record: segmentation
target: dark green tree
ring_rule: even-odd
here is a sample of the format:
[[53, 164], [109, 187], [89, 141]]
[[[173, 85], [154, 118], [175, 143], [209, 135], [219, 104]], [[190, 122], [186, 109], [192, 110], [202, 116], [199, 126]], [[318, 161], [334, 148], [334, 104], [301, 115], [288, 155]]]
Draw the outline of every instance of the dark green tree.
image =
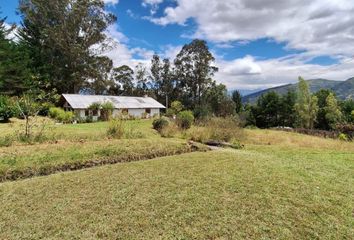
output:
[[279, 123], [281, 126], [292, 127], [294, 126], [296, 118], [294, 111], [294, 107], [296, 102], [296, 95], [295, 91], [288, 91], [286, 95], [281, 96], [280, 100], [279, 113]]
[[234, 101], [235, 105], [235, 109], [236, 113], [240, 113], [242, 109], [242, 97], [239, 91], [237, 90], [236, 90], [232, 92], [232, 100]]
[[145, 66], [141, 63], [140, 63], [136, 66], [135, 73], [135, 80], [137, 85], [136, 86], [136, 93], [138, 96], [142, 96], [150, 94], [149, 93], [149, 87], [148, 74]]
[[328, 130], [330, 129], [330, 126], [326, 118], [326, 113], [325, 109], [326, 105], [326, 100], [328, 96], [332, 93], [333, 93], [331, 90], [327, 89], [320, 89], [319, 91], [315, 93], [315, 95], [318, 99], [318, 111], [315, 126], [315, 128], [319, 129]]
[[257, 103], [255, 106], [251, 106], [251, 113], [255, 121], [256, 126], [260, 128], [266, 128], [275, 127], [280, 125], [280, 109], [281, 103], [279, 95], [275, 92], [272, 91], [265, 94], [263, 94], [259, 99], [258, 97]]
[[30, 88], [32, 77], [29, 67], [30, 60], [27, 53], [26, 49], [21, 46], [10, 39], [8, 39], [8, 35], [12, 29], [5, 29], [5, 22], [6, 18], [2, 18], [4, 19], [0, 19], [0, 94], [4, 94], [12, 96], [21, 94]]
[[349, 123], [354, 123], [354, 115], [352, 114], [354, 110], [354, 101], [353, 99], [349, 99], [340, 103], [341, 108], [343, 115], [344, 120]]
[[[104, 8], [104, 2], [100, 0], [54, 0], [50, 1], [44, 0], [20, 0], [19, 10], [22, 17], [22, 27], [19, 33], [20, 39], [20, 43], [25, 46], [29, 50], [30, 58], [34, 60], [31, 66], [35, 73], [41, 83], [45, 84], [49, 83], [51, 88], [56, 88], [59, 93], [76, 93], [91, 82], [96, 80], [101, 81], [105, 76], [101, 70], [106, 68], [101, 66], [107, 63], [107, 58], [99, 57], [100, 51], [97, 46], [102, 46], [106, 39], [105, 31], [109, 25], [115, 21], [115, 16], [106, 12]], [[96, 68], [100, 65], [100, 69]]]

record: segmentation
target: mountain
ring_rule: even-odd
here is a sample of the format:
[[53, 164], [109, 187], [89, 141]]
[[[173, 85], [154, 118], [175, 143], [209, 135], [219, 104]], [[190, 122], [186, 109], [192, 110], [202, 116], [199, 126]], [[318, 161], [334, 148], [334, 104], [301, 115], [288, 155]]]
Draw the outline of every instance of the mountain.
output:
[[[312, 93], [319, 91], [321, 89], [330, 89], [334, 91], [339, 99], [343, 100], [351, 98], [354, 99], [354, 77], [344, 81], [338, 81], [323, 79], [315, 79], [307, 80], [308, 84], [309, 84], [309, 88]], [[298, 83], [294, 84], [288, 84], [259, 91], [245, 96], [242, 98], [243, 102], [247, 103], [255, 103], [260, 96], [266, 93], [273, 91], [281, 95], [286, 94], [290, 90], [296, 91], [298, 87]]]

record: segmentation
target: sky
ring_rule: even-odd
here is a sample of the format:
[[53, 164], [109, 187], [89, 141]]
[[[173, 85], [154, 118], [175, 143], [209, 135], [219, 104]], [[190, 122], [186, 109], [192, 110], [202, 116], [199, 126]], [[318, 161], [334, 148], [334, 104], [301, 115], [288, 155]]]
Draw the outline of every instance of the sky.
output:
[[[163, 58], [169, 58], [173, 60], [184, 44], [188, 43], [197, 38], [206, 40], [211, 51], [216, 59], [215, 64], [220, 70], [214, 77], [217, 82], [225, 84], [229, 89], [256, 90], [296, 82], [299, 75], [306, 79], [323, 78], [334, 80], [345, 80], [354, 76], [354, 0], [289, 0], [285, 1], [273, 0], [225, 0], [221, 1], [193, 0], [103, 0], [106, 4], [106, 11], [114, 13], [117, 17], [117, 22], [107, 29], [107, 36], [115, 42], [112, 49], [104, 53], [112, 59], [116, 67], [125, 64], [133, 67], [140, 62], [148, 66], [153, 54], [158, 54]], [[0, 0], [1, 17], [7, 16], [7, 24], [20, 24], [21, 18], [16, 12], [18, 0]]]

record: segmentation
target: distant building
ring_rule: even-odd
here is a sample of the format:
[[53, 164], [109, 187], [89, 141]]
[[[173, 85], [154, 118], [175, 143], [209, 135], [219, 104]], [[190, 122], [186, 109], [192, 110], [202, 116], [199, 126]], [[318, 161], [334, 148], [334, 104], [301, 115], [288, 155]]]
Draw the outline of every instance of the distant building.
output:
[[150, 97], [136, 97], [116, 96], [94, 95], [65, 94], [62, 94], [62, 100], [64, 109], [74, 111], [77, 116], [83, 119], [91, 116], [95, 122], [101, 115], [101, 110], [90, 110], [89, 107], [94, 103], [101, 103], [110, 102], [113, 104], [114, 108], [112, 116], [123, 115], [123, 114], [133, 116], [138, 118], [145, 117], [150, 117], [160, 115], [160, 109], [164, 109], [165, 107], [154, 99]]

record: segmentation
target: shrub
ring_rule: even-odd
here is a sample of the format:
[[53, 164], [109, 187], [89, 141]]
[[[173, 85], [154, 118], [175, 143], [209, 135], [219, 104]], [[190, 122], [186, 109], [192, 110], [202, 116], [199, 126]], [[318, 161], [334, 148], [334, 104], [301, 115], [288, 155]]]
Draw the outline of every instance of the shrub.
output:
[[177, 114], [182, 111], [184, 107], [182, 103], [179, 101], [173, 101], [171, 104], [171, 109], [173, 110], [174, 114]]
[[160, 117], [162, 118], [155, 119], [152, 124], [153, 125], [153, 129], [154, 129], [160, 132], [161, 130], [169, 125], [169, 120], [166, 118], [164, 117]]
[[346, 134], [342, 133], [341, 132], [338, 136], [338, 139], [342, 141], [348, 141], [348, 138]]
[[0, 95], [0, 122], [8, 122], [9, 119], [15, 115], [15, 108], [13, 103], [10, 98], [6, 96]]
[[179, 113], [178, 112], [177, 119], [177, 125], [182, 129], [189, 129], [192, 125], [194, 120], [194, 116], [192, 112], [193, 111], [183, 111]]
[[51, 107], [49, 110], [49, 113], [48, 114], [50, 118], [57, 119], [57, 118], [63, 110], [60, 108], [55, 107]]
[[336, 126], [336, 130], [340, 132], [341, 133], [345, 134], [349, 140], [353, 140], [354, 138], [354, 124], [339, 124]]
[[74, 113], [70, 111], [64, 111], [64, 110], [60, 108], [54, 107], [49, 109], [49, 116], [54, 119], [58, 121], [58, 122], [67, 123], [71, 123], [73, 121], [74, 117]]
[[48, 116], [51, 108], [55, 107], [54, 106], [52, 103], [48, 102], [45, 102], [40, 105], [39, 115], [42, 116]]
[[125, 132], [125, 128], [123, 120], [117, 119], [112, 119], [111, 121], [110, 119], [109, 125], [107, 131], [107, 135], [110, 137], [114, 138], [118, 138], [119, 139], [123, 137]]

